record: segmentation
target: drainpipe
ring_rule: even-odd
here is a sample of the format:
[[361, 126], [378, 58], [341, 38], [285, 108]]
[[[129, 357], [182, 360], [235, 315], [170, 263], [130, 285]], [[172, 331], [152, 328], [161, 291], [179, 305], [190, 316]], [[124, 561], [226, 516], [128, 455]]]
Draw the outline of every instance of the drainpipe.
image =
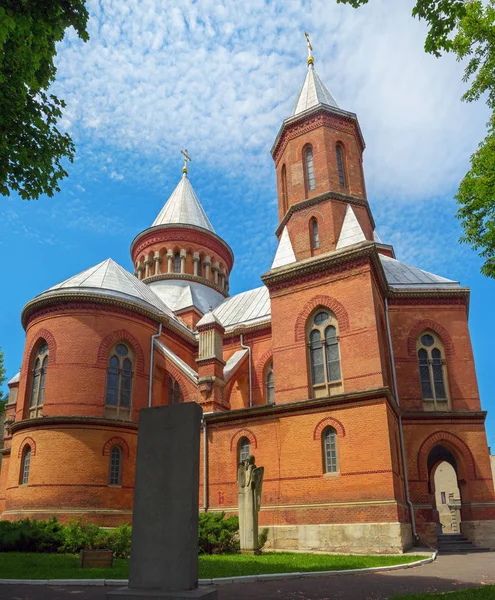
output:
[[240, 333], [240, 344], [241, 348], [248, 350], [248, 375], [249, 397], [249, 407], [252, 407], [252, 368], [251, 361], [252, 363], [251, 356], [251, 347], [247, 345], [244, 345], [244, 340], [243, 333]]
[[157, 333], [151, 336], [150, 360], [150, 369], [149, 382], [148, 405], [149, 409], [152, 405], [152, 397], [153, 375], [153, 364], [154, 352], [155, 340], [161, 336], [162, 330], [162, 323], [160, 323]]
[[202, 426], [203, 424], [203, 474], [204, 496], [203, 500], [204, 508], [204, 512], [208, 512], [208, 454], [207, 431], [207, 425], [206, 420], [203, 415]]
[[[407, 465], [404, 440], [403, 432], [402, 417], [399, 409], [399, 434], [401, 446], [402, 462], [404, 476], [406, 499], [406, 501], [409, 507], [413, 535], [416, 541], [420, 540], [416, 529], [416, 525], [414, 513], [414, 508], [410, 498]], [[388, 299], [386, 296], [385, 301], [385, 313], [388, 339], [393, 381], [394, 393], [394, 397], [397, 405], [400, 410], [400, 403], [398, 390], [394, 354], [393, 350], [389, 316], [389, 310]]]

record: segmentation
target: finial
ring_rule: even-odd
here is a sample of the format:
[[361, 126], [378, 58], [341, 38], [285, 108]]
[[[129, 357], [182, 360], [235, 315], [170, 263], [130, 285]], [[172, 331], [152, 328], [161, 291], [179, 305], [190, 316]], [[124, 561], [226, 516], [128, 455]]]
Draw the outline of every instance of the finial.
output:
[[189, 162], [193, 160], [189, 157], [187, 149], [181, 149], [181, 151], [180, 151], [184, 158], [183, 174], [186, 175], [187, 175], [188, 169], [187, 164], [188, 160]]
[[308, 65], [313, 65], [314, 63], [314, 59], [312, 53], [313, 48], [312, 47], [309, 35], [306, 31], [305, 36], [307, 41], [308, 51], [308, 56], [307, 61]]

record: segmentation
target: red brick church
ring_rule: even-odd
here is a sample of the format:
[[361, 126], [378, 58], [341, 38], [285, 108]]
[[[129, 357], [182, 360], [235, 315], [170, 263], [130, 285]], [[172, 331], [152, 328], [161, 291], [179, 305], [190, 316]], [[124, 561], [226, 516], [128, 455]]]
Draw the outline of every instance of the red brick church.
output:
[[0, 480], [0, 519], [79, 517], [110, 527], [131, 520], [139, 410], [145, 407], [197, 401], [203, 409], [200, 491], [200, 511], [237, 512], [236, 466], [250, 452], [265, 469], [260, 525], [270, 527], [270, 547], [348, 551], [402, 551], [417, 539], [434, 544], [438, 529], [433, 475], [444, 460], [455, 468], [461, 497], [462, 531], [476, 544], [495, 548], [495, 495], [468, 325], [469, 290], [456, 282], [399, 261], [392, 246], [379, 240], [366, 192], [362, 161], [365, 144], [356, 114], [340, 108], [318, 75], [310, 53], [308, 71], [293, 114], [282, 123], [271, 152], [275, 164], [278, 193], [278, 248], [270, 270], [262, 275], [263, 286], [229, 297], [229, 279], [235, 258], [229, 244], [215, 232], [194, 191], [185, 165], [182, 178], [151, 226], [137, 235], [130, 247], [134, 274], [109, 259], [37, 295], [21, 312], [26, 339], [21, 371], [11, 381]]

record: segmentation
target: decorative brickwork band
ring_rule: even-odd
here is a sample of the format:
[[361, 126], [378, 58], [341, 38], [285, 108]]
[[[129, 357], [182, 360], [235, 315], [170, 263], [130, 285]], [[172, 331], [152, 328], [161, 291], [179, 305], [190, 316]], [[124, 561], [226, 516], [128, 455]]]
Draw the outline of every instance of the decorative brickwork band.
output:
[[251, 446], [251, 450], [257, 449], [257, 441], [256, 437], [252, 431], [248, 429], [241, 429], [236, 432], [231, 438], [230, 447], [231, 451], [237, 450], [237, 445], [239, 441], [242, 437], [246, 437], [249, 441]]
[[57, 345], [54, 337], [52, 333], [43, 327], [42, 329], [38, 330], [35, 337], [32, 341], [25, 355], [25, 359], [22, 366], [22, 371], [21, 380], [25, 377], [29, 368], [35, 347], [37, 347], [42, 339], [43, 339], [47, 342], [49, 351], [49, 365], [56, 363]]
[[349, 329], [349, 319], [347, 311], [341, 303], [335, 299], [328, 296], [318, 295], [309, 302], [305, 306], [297, 318], [295, 328], [295, 341], [297, 342], [305, 339], [305, 331], [306, 323], [311, 313], [319, 306], [331, 310], [335, 315], [337, 319], [339, 327], [339, 333], [342, 333], [348, 329]]
[[109, 456], [112, 448], [115, 446], [119, 446], [123, 453], [126, 458], [129, 458], [129, 447], [127, 443], [123, 438], [119, 437], [113, 437], [105, 443], [102, 453], [103, 456]]
[[125, 329], [121, 329], [106, 336], [102, 341], [98, 349], [97, 362], [97, 366], [101, 368], [107, 368], [109, 353], [112, 347], [119, 341], [127, 341], [131, 346], [136, 358], [136, 373], [140, 375], [144, 375], [144, 356], [143, 351], [139, 342], [130, 332]]
[[445, 353], [447, 357], [455, 357], [455, 349], [451, 337], [445, 328], [437, 322], [430, 320], [422, 320], [413, 327], [408, 336], [407, 343], [407, 350], [410, 357], [416, 357], [416, 347], [417, 341], [421, 333], [422, 333], [426, 330], [430, 330], [436, 333], [440, 337], [445, 349]]
[[476, 472], [476, 468], [474, 458], [467, 444], [459, 437], [451, 432], [443, 431], [438, 431], [425, 439], [420, 448], [418, 453], [417, 464], [419, 479], [426, 482], [428, 478], [428, 457], [432, 449], [437, 445], [441, 445], [450, 451], [453, 451], [454, 457], [461, 463], [457, 465], [464, 471], [466, 479], [473, 480], [477, 479]]
[[19, 459], [22, 455], [24, 451], [26, 446], [30, 446], [31, 450], [31, 456], [35, 456], [36, 454], [36, 444], [32, 437], [26, 437], [21, 443], [19, 447], [18, 455]]
[[346, 433], [345, 429], [342, 423], [338, 420], [334, 418], [330, 417], [326, 417], [317, 424], [314, 430], [313, 437], [314, 440], [320, 440], [323, 431], [327, 426], [331, 426], [335, 428], [339, 436], [345, 437]]

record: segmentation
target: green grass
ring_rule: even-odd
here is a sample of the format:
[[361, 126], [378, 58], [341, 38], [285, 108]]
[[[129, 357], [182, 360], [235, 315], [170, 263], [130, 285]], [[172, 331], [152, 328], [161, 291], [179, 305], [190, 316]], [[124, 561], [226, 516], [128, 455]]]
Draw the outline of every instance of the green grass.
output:
[[[267, 553], [260, 556], [242, 555], [207, 555], [199, 557], [199, 578], [209, 578], [276, 573], [283, 573], [351, 569], [381, 566], [388, 566], [413, 562], [425, 557], [411, 555], [397, 556], [359, 556], [286, 553]], [[111, 569], [79, 569], [79, 556], [60, 554], [12, 553], [0, 553], [0, 579], [128, 579], [128, 559], [116, 559]]]
[[493, 600], [495, 597], [495, 586], [491, 585], [478, 588], [475, 588], [452, 592], [428, 594], [410, 594], [393, 596], [390, 600]]

